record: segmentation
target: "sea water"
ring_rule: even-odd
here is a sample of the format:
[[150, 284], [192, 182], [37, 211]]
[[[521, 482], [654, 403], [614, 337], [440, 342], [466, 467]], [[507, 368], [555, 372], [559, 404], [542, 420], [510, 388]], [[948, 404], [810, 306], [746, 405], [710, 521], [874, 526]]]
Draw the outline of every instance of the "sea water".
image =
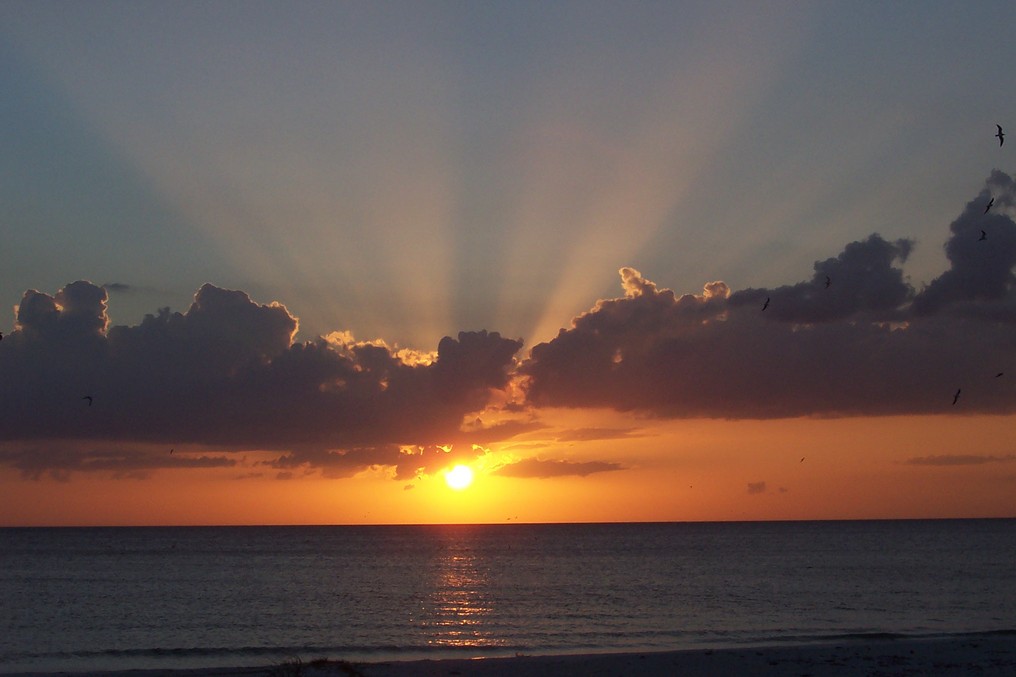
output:
[[406, 526], [132, 528], [0, 528], [0, 672], [265, 665], [296, 659], [375, 660], [609, 651], [641, 651], [831, 640], [870, 636], [931, 636], [964, 633], [1013, 632], [1016, 627], [1016, 520]]

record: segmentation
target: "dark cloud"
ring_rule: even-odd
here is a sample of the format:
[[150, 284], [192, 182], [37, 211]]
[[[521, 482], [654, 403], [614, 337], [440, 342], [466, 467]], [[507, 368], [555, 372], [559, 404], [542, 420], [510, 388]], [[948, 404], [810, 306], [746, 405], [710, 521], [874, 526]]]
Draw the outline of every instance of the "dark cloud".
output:
[[[495, 332], [465, 332], [441, 340], [436, 355], [423, 356], [394, 350], [380, 342], [358, 342], [346, 334], [294, 344], [298, 323], [282, 304], [257, 304], [244, 293], [205, 285], [198, 291], [190, 308], [184, 314], [163, 309], [134, 326], [108, 326], [105, 289], [80, 280], [51, 296], [34, 290], [27, 292], [17, 310], [17, 328], [0, 343], [0, 440], [76, 440], [153, 442], [215, 446], [225, 450], [278, 449], [280, 469], [314, 463], [341, 477], [374, 464], [399, 464], [401, 445], [425, 447], [450, 443], [467, 413], [483, 409], [493, 390], [505, 387], [520, 341], [505, 339]], [[510, 436], [525, 428], [506, 423], [486, 436]], [[48, 459], [62, 458], [61, 467], [78, 470], [77, 461], [40, 450]], [[81, 399], [91, 395], [91, 406]]]
[[1016, 461], [1016, 454], [1009, 454], [1004, 456], [984, 455], [936, 455], [920, 457], [914, 457], [906, 460], [905, 463], [909, 465], [930, 466], [950, 466], [979, 465], [991, 463], [1006, 463]]
[[546, 478], [568, 476], [580, 476], [584, 477], [594, 473], [620, 470], [625, 469], [620, 464], [611, 462], [575, 462], [564, 460], [543, 460], [535, 458], [526, 459], [500, 467], [492, 474], [516, 478]]
[[849, 243], [840, 255], [814, 264], [814, 274], [811, 280], [793, 285], [770, 289], [748, 289], [732, 294], [729, 302], [731, 306], [749, 305], [756, 309], [763, 305], [767, 297], [770, 301], [766, 317], [791, 322], [809, 323], [828, 321], [864, 314], [870, 318], [889, 319], [896, 317], [901, 306], [911, 298], [912, 290], [904, 280], [901, 269], [893, 265], [905, 262], [913, 246], [913, 242], [903, 239], [890, 243], [874, 233], [865, 241]]
[[127, 293], [134, 290], [133, 286], [123, 283], [113, 282], [101, 285], [107, 292], [114, 293]]
[[173, 468], [179, 469], [196, 468], [232, 467], [238, 464], [236, 460], [225, 456], [193, 455], [180, 454], [170, 457], [165, 449], [101, 446], [78, 449], [66, 444], [45, 444], [29, 443], [0, 449], [0, 464], [15, 468], [26, 478], [38, 480], [48, 476], [55, 479], [67, 480], [72, 472], [110, 472], [115, 477], [141, 478], [158, 469]]
[[301, 470], [320, 469], [324, 476], [332, 478], [350, 477], [363, 470], [372, 467], [390, 467], [395, 469], [394, 479], [402, 481], [411, 480], [434, 473], [454, 463], [468, 463], [486, 454], [486, 450], [481, 447], [472, 445], [438, 445], [400, 447], [395, 444], [379, 447], [360, 447], [348, 449], [333, 449], [305, 448], [294, 450], [264, 464], [280, 470]]
[[767, 490], [767, 486], [765, 481], [761, 481], [759, 482], [751, 482], [747, 484], [747, 493], [751, 495], [764, 494]]
[[[1016, 304], [1013, 297], [1015, 278], [1012, 270], [1016, 264], [1016, 226], [1009, 214], [1016, 205], [1016, 185], [1010, 176], [998, 170], [994, 170], [988, 180], [985, 188], [975, 199], [968, 203], [960, 216], [950, 226], [952, 236], [945, 245], [945, 252], [952, 267], [921, 291], [914, 300], [913, 308], [916, 314], [927, 315], [954, 306], [953, 312], [997, 317], [1009, 322], [1016, 322]], [[983, 209], [992, 197], [996, 201], [987, 215]]]
[[[974, 251], [968, 251], [971, 211], [982, 210], [986, 200], [972, 202], [953, 226], [949, 245], [953, 267], [919, 294], [907, 284], [900, 268], [912, 246], [909, 240], [888, 241], [877, 235], [847, 245], [839, 256], [815, 263], [812, 279], [792, 286], [731, 292], [723, 282], [709, 283], [701, 294], [680, 296], [658, 287], [631, 267], [620, 270], [625, 297], [600, 301], [550, 341], [535, 346], [520, 367], [530, 402], [536, 406], [603, 407], [667, 417], [768, 418], [802, 416], [841, 416], [957, 412], [1008, 413], [1016, 410], [1016, 390], [1003, 387], [992, 377], [1010, 363], [1016, 343], [1016, 308], [1009, 240], [1016, 237], [1016, 225], [1003, 210], [990, 214], [992, 235]], [[988, 182], [999, 211], [1014, 203], [1012, 180], [997, 171]], [[992, 272], [980, 278], [967, 271], [976, 264], [975, 251], [996, 261], [986, 265]], [[953, 394], [961, 387], [963, 396], [953, 407]]]

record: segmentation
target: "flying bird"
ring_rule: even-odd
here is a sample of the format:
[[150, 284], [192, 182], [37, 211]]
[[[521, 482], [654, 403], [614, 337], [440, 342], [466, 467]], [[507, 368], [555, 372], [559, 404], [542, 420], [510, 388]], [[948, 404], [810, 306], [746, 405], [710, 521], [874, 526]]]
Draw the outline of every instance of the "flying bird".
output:
[[961, 389], [957, 389], [957, 390], [954, 395], [952, 403], [954, 405], [956, 404], [961, 393]]
[[1001, 126], [997, 124], [996, 125], [998, 131], [995, 136], [999, 139], [999, 143], [1000, 147], [1004, 144], [1004, 134]]
[[981, 236], [978, 241], [985, 241], [987, 238], [986, 232], [983, 229], [979, 232], [981, 232]]
[[831, 284], [831, 280], [830, 276], [827, 275], [825, 278], [825, 288], [829, 288]]
[[1004, 372], [998, 372], [995, 377], [996, 378], [998, 378], [1004, 375]]
[[762, 308], [762, 311], [765, 311], [769, 305], [770, 301], [770, 299], [771, 298], [767, 297], [764, 304]]
[[985, 213], [986, 214], [993, 205], [994, 201], [994, 198], [992, 197], [987, 204], [985, 208], [983, 213]]
[[93, 398], [93, 397], [89, 395], [85, 395], [80, 399], [87, 400], [88, 402], [88, 407], [92, 406]]

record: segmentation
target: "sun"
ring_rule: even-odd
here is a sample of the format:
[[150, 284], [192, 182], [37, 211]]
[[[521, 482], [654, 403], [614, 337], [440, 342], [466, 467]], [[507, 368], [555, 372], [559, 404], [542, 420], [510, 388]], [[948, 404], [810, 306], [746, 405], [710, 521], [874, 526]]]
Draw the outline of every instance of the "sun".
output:
[[473, 470], [469, 467], [464, 465], [457, 465], [445, 473], [445, 478], [446, 482], [451, 489], [458, 491], [464, 490], [472, 484], [474, 476]]

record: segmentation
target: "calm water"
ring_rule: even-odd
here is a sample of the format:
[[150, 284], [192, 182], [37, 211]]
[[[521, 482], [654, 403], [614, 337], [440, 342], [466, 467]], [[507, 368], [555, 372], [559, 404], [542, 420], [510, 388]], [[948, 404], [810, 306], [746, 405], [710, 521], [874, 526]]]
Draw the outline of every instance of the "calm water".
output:
[[304, 660], [325, 657], [354, 660], [624, 650], [648, 650], [837, 638], [882, 633], [920, 635], [1005, 631], [1016, 629], [1016, 520], [961, 520], [949, 521], [678, 524], [446, 526], [0, 529], [0, 672], [272, 664], [297, 656]]

